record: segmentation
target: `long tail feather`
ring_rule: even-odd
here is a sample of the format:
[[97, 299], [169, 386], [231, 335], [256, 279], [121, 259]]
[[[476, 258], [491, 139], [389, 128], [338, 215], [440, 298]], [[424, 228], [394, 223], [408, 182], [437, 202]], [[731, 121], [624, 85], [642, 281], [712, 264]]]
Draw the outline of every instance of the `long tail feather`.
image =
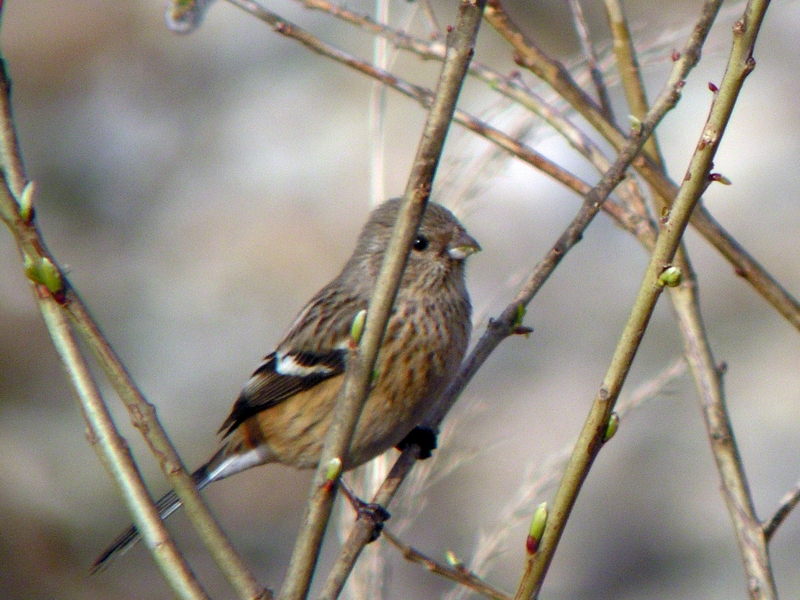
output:
[[[132, 525], [117, 538], [95, 561], [90, 569], [91, 574], [101, 571], [107, 567], [113, 559], [122, 555], [136, 544], [140, 540], [140, 535], [136, 526]], [[180, 508], [182, 504], [173, 489], [156, 502], [156, 506], [162, 519], [166, 519]], [[192, 476], [198, 490], [202, 490], [215, 480], [213, 474], [209, 472], [209, 467], [217, 457], [211, 458], [213, 459], [195, 471]]]

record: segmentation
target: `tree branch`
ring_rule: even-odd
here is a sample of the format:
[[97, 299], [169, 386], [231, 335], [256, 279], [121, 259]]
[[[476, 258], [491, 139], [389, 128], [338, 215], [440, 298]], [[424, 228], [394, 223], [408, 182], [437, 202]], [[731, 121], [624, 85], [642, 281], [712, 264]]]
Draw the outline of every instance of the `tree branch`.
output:
[[800, 503], [800, 482], [792, 489], [781, 498], [778, 508], [770, 519], [763, 524], [763, 530], [766, 541], [770, 542], [774, 534], [793, 509]]
[[[10, 83], [2, 62], [0, 68], [0, 141], [3, 175], [6, 183], [15, 186], [14, 190], [3, 188], [0, 194], [0, 214], [14, 236], [30, 277], [41, 280], [42, 270], [51, 277], [46, 288], [61, 309], [71, 317], [74, 328], [87, 344], [127, 408], [134, 426], [139, 429], [157, 459], [162, 470], [183, 503], [193, 525], [240, 597], [248, 599], [266, 598], [267, 594], [236, 553], [208, 509], [156, 416], [154, 407], [148, 403], [93, 320], [88, 310], [57, 265], [56, 261], [47, 249], [36, 227], [31, 187], [17, 189], [26, 182], [11, 114]], [[166, 531], [154, 521], [144, 522], [145, 515], [158, 520], [151, 512], [152, 500], [145, 501], [145, 494], [127, 491], [122, 494], [128, 503], [137, 524], [155, 557], [165, 539]], [[115, 481], [130, 491], [139, 485], [132, 479], [121, 479], [129, 470], [120, 466], [112, 468]], [[103, 445], [113, 439], [110, 434], [93, 436]], [[180, 589], [192, 589], [192, 584], [182, 583]], [[111, 457], [111, 448], [103, 450]], [[167, 581], [172, 585], [174, 577], [170, 576]], [[158, 538], [152, 538], [156, 531], [160, 532]], [[114, 454], [115, 459], [121, 459], [120, 454]], [[115, 438], [122, 439], [115, 430]], [[176, 570], [188, 572], [188, 568]]]
[[368, 387], [383, 335], [413, 240], [425, 209], [446, 136], [472, 55], [486, 0], [462, 0], [456, 24], [448, 35], [447, 51], [436, 91], [413, 165], [396, 225], [369, 306], [366, 326], [357, 352], [351, 353], [345, 377], [311, 490], [308, 505], [280, 597], [286, 600], [303, 598], [307, 595], [335, 495], [326, 484], [326, 471], [331, 460], [345, 456], [368, 391]]

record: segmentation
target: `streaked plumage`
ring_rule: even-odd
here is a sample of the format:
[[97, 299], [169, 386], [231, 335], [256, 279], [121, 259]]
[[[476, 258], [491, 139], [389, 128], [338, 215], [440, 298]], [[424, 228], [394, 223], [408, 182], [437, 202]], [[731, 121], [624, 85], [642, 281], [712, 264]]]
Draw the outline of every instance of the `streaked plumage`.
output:
[[[220, 429], [224, 441], [219, 451], [192, 476], [201, 490], [212, 482], [261, 464], [277, 462], [303, 469], [316, 466], [332, 415], [333, 405], [343, 380], [351, 325], [358, 312], [367, 308], [397, 216], [400, 200], [390, 200], [375, 209], [361, 232], [355, 250], [339, 275], [309, 301], [274, 352], [264, 358], [244, 387], [231, 412]], [[406, 267], [376, 364], [377, 376], [362, 412], [344, 468], [353, 469], [399, 443], [422, 419], [427, 409], [456, 371], [466, 350], [471, 330], [471, 307], [464, 280], [464, 259], [481, 248], [446, 208], [429, 203]], [[123, 552], [139, 538], [132, 526], [95, 561], [94, 570], [104, 567], [112, 557]], [[157, 502], [163, 518], [181, 506], [173, 491]]]

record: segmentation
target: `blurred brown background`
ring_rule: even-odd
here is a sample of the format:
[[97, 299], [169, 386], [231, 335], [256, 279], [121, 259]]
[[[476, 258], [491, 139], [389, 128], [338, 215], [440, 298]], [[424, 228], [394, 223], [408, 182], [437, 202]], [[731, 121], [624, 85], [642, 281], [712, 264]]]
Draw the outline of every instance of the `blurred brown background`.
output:
[[[224, 1], [213, 6], [202, 29], [183, 37], [166, 31], [161, 1], [6, 0], [0, 41], [14, 82], [14, 109], [28, 176], [37, 182], [37, 213], [45, 238], [158, 412], [189, 467], [198, 465], [216, 448], [215, 432], [254, 365], [272, 348], [305, 300], [341, 268], [368, 209], [370, 80], [306, 51]], [[534, 335], [505, 342], [472, 384], [451, 417], [457, 425], [450, 449], [473, 456], [425, 493], [426, 508], [402, 537], [433, 557], [451, 549], [469, 565], [479, 532], [491, 530], [527, 468], [570, 442], [578, 432], [626, 318], [647, 259], [640, 246], [601, 215], [533, 303], [526, 319]], [[129, 519], [85, 437], [83, 422], [31, 297], [11, 235], [0, 233], [0, 597], [11, 599], [68, 598], [168, 598], [170, 594], [141, 546], [99, 576], [86, 576], [93, 558]], [[746, 585], [691, 382], [685, 378], [626, 420], [593, 469], [547, 579], [545, 598], [744, 598]], [[796, 297], [800, 292], [797, 186], [800, 4], [782, 1], [771, 6], [756, 50], [758, 66], [747, 82], [715, 164], [735, 185], [713, 186], [705, 197], [712, 212]], [[744, 284], [705, 242], [688, 235], [716, 360], [727, 362], [728, 403], [760, 517], [766, 518], [800, 475], [800, 337]], [[507, 160], [481, 176], [483, 192], [464, 201], [458, 187], [488, 146], [455, 128], [440, 173], [436, 199], [454, 207], [485, 250], [471, 260], [469, 276], [478, 330], [513, 297], [513, 281], [541, 258], [577, 208], [580, 200], [519, 162]], [[206, 496], [236, 545], [267, 586], [281, 584], [310, 475], [274, 465], [212, 486]], [[706, 82], [721, 80], [737, 5], [720, 18], [703, 59], [686, 84], [683, 101], [658, 131], [673, 178], [681, 179], [711, 99]], [[654, 98], [666, 73], [670, 49], [684, 44], [681, 32], [697, 16], [699, 3], [640, 1], [628, 6], [637, 37], [653, 49], [646, 73]], [[388, 93], [387, 194], [401, 194], [425, 116], [417, 104]], [[509, 3], [510, 10], [547, 51], [565, 60], [578, 54], [565, 2]], [[682, 351], [666, 299], [662, 299], [625, 390], [653, 377]], [[270, 7], [348, 51], [370, 56], [371, 37], [285, 0]], [[385, 598], [438, 598], [452, 587], [390, 551]], [[791, 515], [770, 546], [779, 589], [785, 598], [799, 597], [800, 515]], [[231, 596], [182, 515], [171, 520], [178, 540], [213, 597]], [[521, 564], [525, 527], [516, 530], [488, 579], [513, 590]], [[110, 391], [108, 400], [156, 495], [167, 487]], [[463, 94], [466, 108], [513, 122], [520, 113], [498, 104], [480, 84], [470, 83]], [[535, 129], [532, 144], [592, 181], [596, 177], [547, 132]], [[485, 25], [477, 58], [507, 73], [515, 67], [497, 36]], [[396, 70], [429, 86], [437, 66], [401, 55]], [[586, 4], [590, 26], [601, 39], [606, 31], [601, 7]], [[454, 22], [454, 3], [437, 2], [441, 24]], [[403, 2], [392, 7], [395, 24], [414, 6]], [[372, 3], [360, 0], [348, 6], [368, 13]], [[627, 114], [614, 88], [619, 120]], [[322, 569], [334, 556], [329, 542]]]

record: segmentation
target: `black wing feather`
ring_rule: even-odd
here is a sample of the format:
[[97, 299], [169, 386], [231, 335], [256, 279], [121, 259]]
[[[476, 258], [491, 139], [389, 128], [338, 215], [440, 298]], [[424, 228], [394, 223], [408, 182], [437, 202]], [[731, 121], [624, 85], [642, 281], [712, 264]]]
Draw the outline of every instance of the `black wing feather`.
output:
[[310, 375], [287, 375], [276, 372], [277, 358], [276, 353], [269, 354], [255, 371], [235, 403], [231, 412], [219, 430], [226, 437], [247, 419], [284, 401], [299, 392], [310, 389], [329, 378], [345, 372], [347, 350], [335, 350], [324, 354], [309, 352], [303, 352], [291, 355], [295, 362], [306, 367], [322, 366], [326, 368]]

